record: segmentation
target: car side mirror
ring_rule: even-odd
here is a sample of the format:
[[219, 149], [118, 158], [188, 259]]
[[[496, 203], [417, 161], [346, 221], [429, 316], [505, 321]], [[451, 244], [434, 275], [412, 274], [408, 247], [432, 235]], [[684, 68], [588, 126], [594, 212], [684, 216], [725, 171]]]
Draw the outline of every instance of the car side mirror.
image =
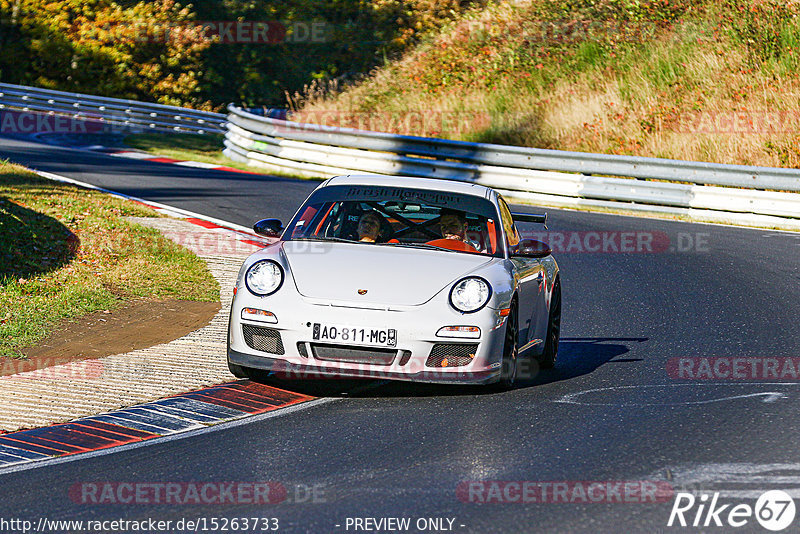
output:
[[512, 250], [512, 256], [518, 256], [534, 258], [543, 258], [550, 255], [552, 252], [549, 246], [545, 243], [537, 240], [526, 239], [520, 241], [518, 245]]
[[257, 235], [269, 238], [280, 238], [284, 229], [282, 222], [277, 219], [267, 219], [256, 222], [252, 229]]

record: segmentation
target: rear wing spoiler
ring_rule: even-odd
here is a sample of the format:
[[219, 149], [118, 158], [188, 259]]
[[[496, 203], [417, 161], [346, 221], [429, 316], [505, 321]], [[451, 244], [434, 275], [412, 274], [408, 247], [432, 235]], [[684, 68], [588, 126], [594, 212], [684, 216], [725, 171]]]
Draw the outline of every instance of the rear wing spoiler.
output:
[[537, 214], [521, 213], [512, 213], [513, 219], [518, 222], [525, 222], [545, 224], [546, 226], [547, 219], [547, 215], [546, 213], [542, 215]]

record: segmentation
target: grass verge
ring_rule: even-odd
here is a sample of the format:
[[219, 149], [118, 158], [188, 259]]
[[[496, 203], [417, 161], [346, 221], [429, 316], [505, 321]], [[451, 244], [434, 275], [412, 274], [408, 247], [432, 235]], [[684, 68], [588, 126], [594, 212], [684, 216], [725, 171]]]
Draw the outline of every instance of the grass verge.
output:
[[259, 174], [267, 174], [275, 176], [283, 176], [298, 179], [309, 179], [296, 175], [269, 171], [265, 169], [236, 162], [222, 155], [224, 135], [214, 134], [199, 135], [166, 133], [162, 134], [148, 133], [146, 134], [134, 134], [125, 137], [123, 142], [126, 146], [155, 155], [181, 160], [196, 161], [226, 166]]
[[154, 217], [154, 211], [137, 204], [101, 193], [45, 180], [19, 166], [0, 161], [0, 357], [18, 357], [20, 349], [34, 344], [56, 328], [61, 321], [75, 318], [97, 311], [116, 308], [125, 301], [136, 299], [161, 300], [172, 299], [214, 302], [219, 300], [219, 286], [201, 259], [161, 235], [157, 230], [145, 228], [128, 222], [125, 216]]
[[197, 161], [234, 167], [239, 168], [236, 163], [231, 161], [222, 154], [224, 135], [218, 134], [195, 135], [191, 134], [167, 133], [148, 133], [144, 134], [135, 134], [126, 136], [123, 141], [126, 146], [156, 155], [175, 159]]
[[400, 60], [387, 64], [354, 86], [295, 95], [296, 120], [357, 127], [407, 134], [565, 150], [781, 167], [800, 167], [800, 3], [775, 0], [641, 0], [529, 0], [522, 2], [500, 1], [472, 11], [410, 51]]

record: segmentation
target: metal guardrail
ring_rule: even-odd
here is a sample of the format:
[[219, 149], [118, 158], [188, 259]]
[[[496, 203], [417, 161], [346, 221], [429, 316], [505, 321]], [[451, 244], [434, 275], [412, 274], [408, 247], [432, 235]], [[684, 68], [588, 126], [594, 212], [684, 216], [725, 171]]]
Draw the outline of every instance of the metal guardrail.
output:
[[800, 170], [572, 152], [455, 141], [305, 124], [255, 115], [230, 104], [228, 116], [184, 108], [0, 83], [0, 109], [68, 117], [134, 131], [226, 132], [224, 153], [230, 158], [274, 171], [324, 178], [340, 174], [367, 173], [443, 178], [478, 183], [492, 187], [511, 197], [551, 205], [571, 207], [589, 206], [689, 216], [694, 219], [750, 225], [800, 228]]
[[424, 138], [292, 122], [257, 116], [230, 105], [224, 153], [231, 159], [276, 171], [315, 177], [328, 177], [339, 174], [370, 173], [445, 178], [484, 184], [513, 197], [559, 206], [592, 206], [689, 216], [694, 219], [750, 225], [800, 228], [800, 170], [706, 163], [664, 159], [570, 152]]
[[9, 110], [70, 117], [70, 118], [108, 125], [119, 130], [150, 131], [166, 131], [202, 134], [209, 133], [221, 133], [225, 131], [226, 115], [201, 111], [186, 108], [128, 100], [57, 91], [32, 87], [0, 83], [0, 110]]

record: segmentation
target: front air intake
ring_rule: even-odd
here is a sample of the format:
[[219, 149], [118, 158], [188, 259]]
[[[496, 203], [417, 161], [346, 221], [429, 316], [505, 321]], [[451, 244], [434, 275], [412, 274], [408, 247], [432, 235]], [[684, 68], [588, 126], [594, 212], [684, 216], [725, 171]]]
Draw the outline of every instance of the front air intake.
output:
[[434, 345], [426, 362], [426, 366], [439, 368], [444, 367], [458, 367], [465, 366], [472, 362], [477, 352], [478, 344], [468, 344], [440, 343]]
[[280, 333], [279, 331], [273, 329], [249, 325], [242, 325], [242, 331], [246, 344], [253, 349], [262, 352], [284, 356], [285, 352]]
[[337, 345], [311, 344], [312, 351], [315, 358], [319, 360], [336, 362], [377, 365], [387, 366], [392, 364], [397, 354], [396, 350], [381, 349], [377, 348], [336, 346]]

